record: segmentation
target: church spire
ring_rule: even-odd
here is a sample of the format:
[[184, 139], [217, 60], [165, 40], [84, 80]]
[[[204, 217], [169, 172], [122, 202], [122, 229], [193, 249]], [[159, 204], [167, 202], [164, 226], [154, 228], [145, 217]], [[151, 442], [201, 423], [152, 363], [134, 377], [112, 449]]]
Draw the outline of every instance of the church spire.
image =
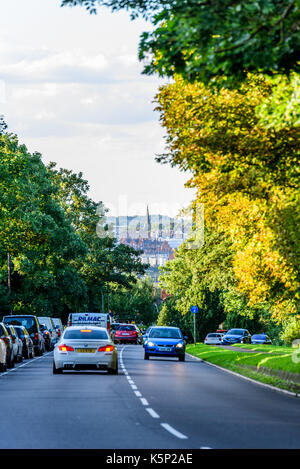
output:
[[152, 238], [151, 237], [151, 221], [149, 212], [149, 208], [147, 204], [146, 219], [146, 224], [145, 222], [146, 227], [146, 231], [148, 239]]

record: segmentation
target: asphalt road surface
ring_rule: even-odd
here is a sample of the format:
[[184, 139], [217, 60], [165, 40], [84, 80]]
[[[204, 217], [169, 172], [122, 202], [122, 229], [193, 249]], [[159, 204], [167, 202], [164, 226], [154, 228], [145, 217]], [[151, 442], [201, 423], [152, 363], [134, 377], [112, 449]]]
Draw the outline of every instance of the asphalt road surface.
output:
[[115, 376], [99, 371], [65, 372], [61, 375], [52, 375], [52, 353], [25, 362], [14, 369], [0, 375], [0, 448], [60, 449], [89, 448], [124, 449], [135, 449], [254, 448], [300, 448], [300, 399], [284, 395], [244, 380], [189, 357], [183, 363], [171, 358], [152, 358], [148, 361], [143, 360], [143, 346], [119, 346], [119, 375]]

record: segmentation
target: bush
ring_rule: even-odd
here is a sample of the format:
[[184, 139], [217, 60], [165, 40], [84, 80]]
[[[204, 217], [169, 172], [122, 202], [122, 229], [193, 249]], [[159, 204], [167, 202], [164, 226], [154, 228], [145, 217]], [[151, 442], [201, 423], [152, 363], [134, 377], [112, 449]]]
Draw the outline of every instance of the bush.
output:
[[291, 319], [287, 322], [281, 335], [281, 337], [285, 343], [290, 344], [296, 339], [300, 339], [300, 315], [297, 315]]

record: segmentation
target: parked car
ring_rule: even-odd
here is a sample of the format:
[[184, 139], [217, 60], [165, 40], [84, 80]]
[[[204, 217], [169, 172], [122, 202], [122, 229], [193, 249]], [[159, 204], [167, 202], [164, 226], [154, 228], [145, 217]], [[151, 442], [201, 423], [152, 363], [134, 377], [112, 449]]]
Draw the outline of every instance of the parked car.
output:
[[17, 362], [22, 362], [23, 358], [23, 344], [17, 333], [17, 332], [12, 325], [7, 325], [6, 328], [12, 340], [14, 357], [14, 361]]
[[115, 333], [117, 329], [118, 329], [121, 324], [122, 323], [114, 322], [116, 323], [111, 323], [110, 331], [111, 333], [111, 337], [114, 338]]
[[42, 325], [46, 326], [47, 330], [49, 331], [51, 343], [51, 348], [53, 349], [58, 340], [58, 334], [53, 321], [53, 318], [49, 317], [38, 317], [39, 324]]
[[150, 356], [155, 356], [178, 357], [179, 361], [185, 361], [185, 340], [180, 329], [176, 327], [162, 327], [152, 327], [147, 341], [145, 345], [145, 350], [144, 359], [148, 360]]
[[59, 339], [64, 329], [63, 326], [62, 322], [60, 318], [52, 318], [54, 325]]
[[142, 342], [142, 335], [138, 328], [135, 324], [120, 324], [114, 335], [114, 342], [117, 343], [133, 343], [137, 344]]
[[228, 332], [224, 335], [222, 340], [222, 344], [227, 345], [231, 345], [237, 343], [251, 343], [251, 336], [248, 330], [246, 329], [242, 329], [235, 328], [228, 330]]
[[24, 359], [34, 358], [34, 347], [32, 339], [30, 337], [28, 332], [25, 327], [21, 326], [13, 326], [18, 335], [19, 339], [22, 341], [23, 345], [23, 351], [22, 351]]
[[2, 339], [0, 339], [0, 372], [5, 372], [7, 368], [6, 347], [6, 345], [4, 340]]
[[272, 342], [270, 338], [264, 333], [262, 333], [258, 334], [252, 335], [251, 339], [251, 343], [254, 344], [268, 344], [268, 345], [272, 344]]
[[18, 325], [22, 326], [26, 328], [33, 342], [35, 355], [40, 356], [44, 354], [45, 348], [45, 342], [42, 333], [41, 334], [39, 323], [37, 317], [33, 315], [10, 315], [3, 317], [3, 323], [5, 324]]
[[209, 345], [221, 345], [222, 343], [223, 334], [219, 333], [208, 333], [204, 340], [204, 344]]
[[12, 340], [8, 332], [4, 323], [0, 323], [0, 339], [5, 343], [6, 347], [6, 362], [7, 368], [13, 368], [15, 364]]
[[54, 349], [54, 344], [53, 344], [51, 339], [51, 335], [48, 329], [45, 324], [40, 324], [40, 329], [44, 339], [45, 343], [45, 349], [46, 351], [50, 351]]

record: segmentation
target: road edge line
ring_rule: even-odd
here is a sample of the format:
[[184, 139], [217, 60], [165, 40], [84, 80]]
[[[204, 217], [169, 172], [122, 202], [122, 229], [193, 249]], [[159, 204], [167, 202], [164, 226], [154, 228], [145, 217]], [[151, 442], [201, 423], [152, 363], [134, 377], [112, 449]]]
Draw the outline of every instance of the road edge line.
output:
[[221, 370], [229, 373], [242, 379], [247, 380], [253, 383], [270, 389], [271, 390], [285, 394], [291, 396], [289, 397], [294, 397], [299, 398], [300, 394], [295, 393], [290, 391], [279, 388], [275, 386], [264, 383], [261, 382], [243, 375], [228, 369], [212, 363], [206, 360], [197, 357], [186, 352], [186, 354], [190, 357], [207, 364], [211, 366], [215, 367]]

